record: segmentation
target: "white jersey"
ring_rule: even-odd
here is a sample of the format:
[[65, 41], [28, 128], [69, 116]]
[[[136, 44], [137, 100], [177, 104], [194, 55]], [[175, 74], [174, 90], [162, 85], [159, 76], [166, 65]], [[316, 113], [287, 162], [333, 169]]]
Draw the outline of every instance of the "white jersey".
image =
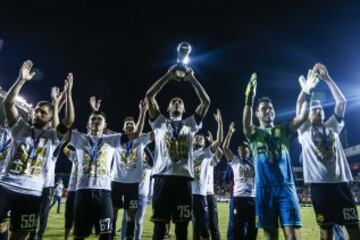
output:
[[234, 176], [233, 195], [235, 197], [255, 197], [255, 178], [254, 169], [253, 165], [248, 161], [250, 160], [241, 160], [238, 156], [234, 156], [233, 160], [229, 163], [233, 171]]
[[192, 182], [192, 194], [195, 194], [205, 196], [207, 195], [207, 187], [209, 171], [209, 167], [214, 155], [211, 150], [209, 146], [205, 149], [200, 149], [194, 150], [194, 179]]
[[60, 197], [62, 197], [63, 193], [63, 189], [64, 187], [63, 183], [59, 183], [56, 187], [55, 192], [55, 196]]
[[143, 165], [144, 150], [146, 145], [150, 143], [150, 133], [145, 133], [147, 134], [143, 134], [137, 138], [121, 144], [121, 146], [115, 153], [113, 170], [112, 177], [112, 181], [124, 183], [139, 183], [141, 179], [142, 175]]
[[0, 127], [0, 174], [6, 158], [6, 157], [10, 149], [11, 143], [11, 135], [9, 131], [5, 128]]
[[301, 155], [303, 164], [304, 179], [305, 183], [331, 183], [348, 182], [353, 180], [352, 176], [339, 136], [344, 126], [344, 122], [339, 123], [335, 116], [333, 114], [325, 123], [323, 128], [312, 127], [309, 122], [304, 124], [298, 129], [298, 137], [299, 141], [302, 146], [302, 151]]
[[76, 156], [76, 152], [66, 147], [64, 149], [64, 153], [67, 157], [72, 163], [72, 165], [69, 179], [67, 191], [76, 191], [77, 178], [77, 174], [78, 170], [77, 171]]
[[146, 164], [144, 164], [144, 167], [142, 173], [141, 180], [139, 184], [139, 196], [148, 197], [150, 192], [151, 182], [151, 174], [152, 170], [151, 167]]
[[209, 168], [208, 172], [209, 171], [207, 182], [207, 188], [206, 186], [207, 194], [208, 195], [214, 195], [214, 165], [212, 164], [210, 164]]
[[76, 150], [76, 161], [72, 162], [75, 163], [77, 168], [77, 181], [76, 190], [83, 189], [98, 189], [111, 190], [111, 169], [112, 161], [116, 151], [120, 146], [120, 134], [112, 134], [106, 135], [104, 134], [100, 137], [83, 134], [77, 131], [72, 131], [70, 143]]
[[193, 141], [195, 133], [201, 128], [201, 124], [198, 125], [193, 115], [184, 120], [174, 121], [167, 118], [160, 114], [151, 124], [155, 138], [155, 146], [153, 175], [172, 176], [179, 176], [192, 178], [194, 177], [193, 162]]
[[55, 169], [56, 165], [57, 157], [53, 156], [52, 160], [50, 160], [48, 166], [48, 170], [44, 180], [44, 188], [50, 187], [54, 187], [55, 183]]
[[56, 148], [60, 142], [58, 138], [56, 130], [51, 128], [44, 130], [36, 129], [28, 124], [20, 117], [10, 129], [12, 138], [10, 150], [5, 161], [3, 169], [0, 175], [0, 185], [12, 191], [28, 195], [41, 196], [44, 185], [44, 180], [49, 170], [49, 164], [53, 159], [53, 155]]

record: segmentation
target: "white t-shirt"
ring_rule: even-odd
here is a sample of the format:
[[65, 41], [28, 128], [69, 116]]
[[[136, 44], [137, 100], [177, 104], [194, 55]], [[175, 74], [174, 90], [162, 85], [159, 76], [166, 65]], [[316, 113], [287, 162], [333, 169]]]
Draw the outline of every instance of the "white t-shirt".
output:
[[36, 129], [28, 124], [20, 117], [10, 129], [12, 137], [12, 141], [9, 153], [6, 158], [3, 170], [0, 175], [0, 185], [8, 189], [19, 193], [37, 196], [41, 196], [44, 185], [44, 180], [47, 174], [52, 169], [48, 166], [53, 160], [54, 151], [60, 142], [58, 138], [56, 130], [51, 128], [44, 130]]
[[145, 163], [143, 169], [142, 173], [141, 180], [139, 184], [139, 195], [144, 197], [148, 197], [150, 192], [151, 182], [151, 174], [152, 170], [151, 167], [146, 164]]
[[234, 176], [233, 195], [235, 197], [255, 197], [255, 179], [254, 168], [248, 161], [248, 160], [241, 161], [239, 157], [238, 156], [234, 156], [233, 160], [229, 163], [232, 168]]
[[146, 145], [150, 143], [150, 133], [145, 133], [147, 134], [143, 134], [136, 139], [130, 140], [126, 143], [122, 143], [120, 148], [115, 152], [114, 163], [112, 177], [112, 181], [124, 183], [139, 183], [141, 179], [142, 175], [143, 164], [144, 150]]
[[208, 172], [210, 173], [208, 173], [207, 188], [206, 186], [207, 191], [207, 195], [214, 195], [214, 165], [212, 164], [210, 164]]
[[72, 160], [72, 165], [69, 179], [67, 191], [76, 191], [77, 177], [77, 167], [76, 160], [77, 162], [76, 156], [76, 152], [66, 147], [64, 148], [64, 152], [67, 157], [71, 162]]
[[181, 121], [180, 127], [178, 127], [179, 131], [178, 136], [174, 136], [172, 124], [170, 123], [173, 122], [160, 114], [151, 124], [155, 138], [155, 146], [153, 175], [172, 176], [179, 176], [192, 178], [194, 177], [193, 162], [193, 141], [195, 133], [201, 128], [201, 124], [198, 125], [193, 115]]
[[55, 195], [58, 197], [62, 197], [63, 193], [63, 189], [64, 187], [63, 183], [59, 183], [56, 188], [55, 191]]
[[11, 143], [11, 135], [9, 131], [5, 128], [0, 127], [0, 173], [1, 171], [3, 166], [7, 155], [10, 149]]
[[48, 169], [47, 173], [44, 180], [44, 188], [50, 187], [54, 187], [55, 183], [55, 169], [56, 165], [57, 157], [53, 156], [52, 160], [49, 160]]
[[201, 196], [206, 196], [207, 192], [207, 187], [209, 171], [209, 167], [214, 155], [211, 150], [209, 146], [205, 149], [200, 149], [194, 150], [194, 179], [192, 182], [192, 194], [203, 195]]
[[[76, 161], [72, 162], [75, 163], [77, 168], [77, 181], [76, 190], [83, 189], [98, 189], [111, 190], [111, 167], [115, 152], [120, 146], [120, 138], [121, 134], [116, 134], [102, 135], [102, 137], [91, 136], [77, 131], [72, 131], [70, 143], [76, 150]], [[92, 149], [99, 145], [97, 155], [92, 157]]]
[[299, 141], [302, 146], [302, 155], [304, 178], [305, 183], [329, 183], [348, 182], [353, 180], [347, 159], [340, 141], [339, 135], [345, 125], [343, 120], [340, 124], [334, 115], [332, 115], [325, 123], [325, 128], [326, 136], [323, 135], [324, 128], [313, 127], [310, 123], [303, 124], [298, 130], [298, 137]]

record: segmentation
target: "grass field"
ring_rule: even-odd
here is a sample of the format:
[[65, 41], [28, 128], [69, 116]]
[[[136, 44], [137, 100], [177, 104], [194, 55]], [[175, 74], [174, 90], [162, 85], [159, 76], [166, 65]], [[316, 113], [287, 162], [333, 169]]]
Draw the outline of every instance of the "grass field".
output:
[[[64, 203], [61, 210], [61, 214], [56, 214], [55, 209], [55, 205], [50, 214], [48, 226], [43, 239], [50, 240], [57, 240], [64, 239]], [[303, 207], [301, 211], [302, 215], [303, 222], [303, 226], [301, 230], [302, 239], [307, 240], [312, 240], [319, 239], [319, 229], [315, 221], [313, 210], [311, 207]], [[219, 227], [221, 234], [221, 239], [226, 239], [226, 234], [228, 218], [228, 203], [218, 203], [219, 215]], [[151, 212], [151, 208], [149, 205], [145, 218], [144, 225], [144, 229], [142, 239], [151, 239], [152, 233], [153, 224], [149, 220]], [[260, 230], [257, 239], [264, 239]], [[173, 232], [175, 231], [173, 225], [171, 230], [172, 234], [172, 239], [175, 239]], [[191, 234], [191, 223], [189, 229], [189, 239], [192, 239]], [[97, 239], [97, 236], [92, 236], [87, 239]], [[284, 239], [280, 233], [281, 238], [279, 239]], [[91, 211], [91, 209], [88, 210]]]

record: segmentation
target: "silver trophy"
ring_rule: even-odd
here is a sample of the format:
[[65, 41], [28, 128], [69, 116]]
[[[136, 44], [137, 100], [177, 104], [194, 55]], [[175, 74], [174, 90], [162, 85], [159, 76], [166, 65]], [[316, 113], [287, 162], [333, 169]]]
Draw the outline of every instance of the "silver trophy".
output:
[[178, 45], [177, 49], [178, 55], [177, 60], [177, 64], [175, 69], [175, 73], [178, 78], [184, 78], [186, 74], [186, 67], [189, 61], [189, 56], [192, 50], [192, 49], [190, 44], [186, 42], [182, 42]]

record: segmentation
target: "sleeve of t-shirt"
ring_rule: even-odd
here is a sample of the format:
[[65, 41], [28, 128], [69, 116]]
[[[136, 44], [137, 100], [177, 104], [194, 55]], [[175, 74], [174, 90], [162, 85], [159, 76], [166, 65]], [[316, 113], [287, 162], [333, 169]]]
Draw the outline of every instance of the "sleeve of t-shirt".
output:
[[210, 147], [207, 147], [204, 152], [204, 158], [208, 158], [212, 160], [213, 156], [214, 158], [214, 153], [212, 152]]
[[297, 130], [298, 134], [301, 135], [309, 129], [310, 125], [308, 121], [307, 121], [301, 125]]
[[112, 147], [117, 148], [121, 147], [121, 138], [122, 134], [120, 133], [116, 133], [118, 134], [112, 134], [108, 136], [111, 138], [111, 142], [110, 140]]
[[159, 116], [152, 121], [150, 121], [150, 124], [153, 130], [154, 130], [161, 127], [163, 123], [164, 124], [165, 124], [167, 119], [166, 118], [164, 115], [160, 114], [159, 115]]
[[253, 142], [254, 140], [257, 136], [259, 132], [259, 128], [255, 126], [254, 127], [251, 133], [246, 135], [245, 134], [246, 139], [250, 142]]
[[343, 120], [342, 119], [340, 123], [334, 114], [325, 122], [325, 126], [329, 128], [332, 128], [335, 132], [339, 134], [342, 130], [344, 128], [344, 124], [345, 125]]
[[19, 117], [15, 123], [11, 126], [10, 131], [13, 137], [22, 136], [20, 135], [28, 134], [29, 131], [31, 131], [31, 128], [29, 124], [25, 122], [23, 118], [21, 117]]
[[71, 134], [71, 138], [70, 139], [69, 144], [73, 146], [75, 149], [82, 148], [82, 144], [84, 144], [83, 141], [83, 134], [79, 132], [76, 130], [72, 130]]
[[145, 146], [151, 142], [150, 136], [151, 132], [147, 133], [141, 134], [137, 141], [139, 142], [137, 143], [141, 143]]
[[192, 130], [190, 131], [195, 133], [199, 131], [202, 127], [202, 122], [200, 122], [198, 123], [194, 115], [187, 117], [184, 121], [184, 125], [188, 126], [188, 127]]

